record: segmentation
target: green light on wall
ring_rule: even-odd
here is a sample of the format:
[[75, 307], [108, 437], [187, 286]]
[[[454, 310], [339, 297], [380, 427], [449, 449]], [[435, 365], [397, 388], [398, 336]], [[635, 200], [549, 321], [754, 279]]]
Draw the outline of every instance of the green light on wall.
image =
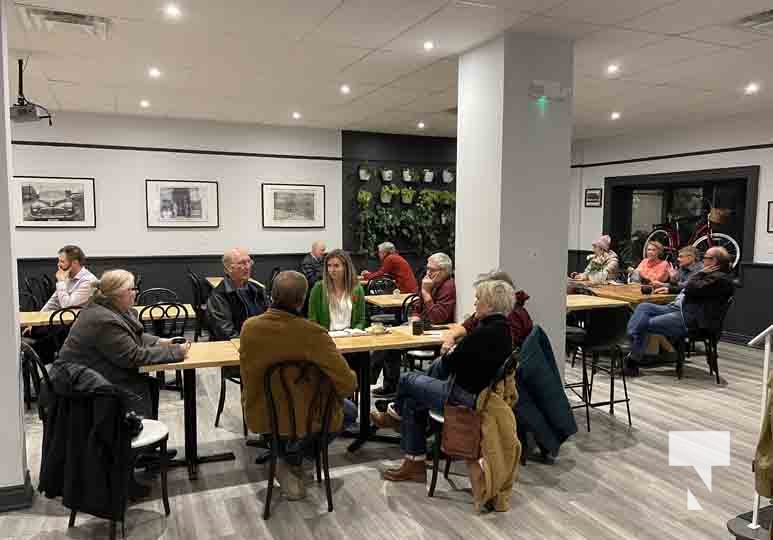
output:
[[548, 104], [548, 99], [545, 95], [543, 95], [536, 99], [537, 108], [543, 116], [546, 111]]

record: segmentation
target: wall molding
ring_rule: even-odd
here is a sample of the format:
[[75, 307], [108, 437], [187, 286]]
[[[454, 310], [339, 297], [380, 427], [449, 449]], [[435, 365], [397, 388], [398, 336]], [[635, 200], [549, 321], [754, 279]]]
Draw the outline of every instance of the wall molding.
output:
[[28, 469], [25, 473], [25, 479], [24, 484], [13, 486], [9, 486], [0, 488], [0, 512], [4, 512], [8, 511], [21, 509], [31, 507], [34, 495], [34, 491], [31, 482]]
[[773, 148], [773, 143], [765, 143], [761, 144], [732, 147], [724, 147], [712, 149], [670, 154], [665, 154], [634, 158], [582, 164], [574, 164], [570, 167], [579, 169], [614, 165], [627, 164], [670, 159], [708, 155], [725, 153]]

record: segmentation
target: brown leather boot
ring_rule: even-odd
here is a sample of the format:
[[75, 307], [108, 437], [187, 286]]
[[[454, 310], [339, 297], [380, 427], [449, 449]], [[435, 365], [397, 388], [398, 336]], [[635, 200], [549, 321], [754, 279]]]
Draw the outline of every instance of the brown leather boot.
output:
[[383, 479], [396, 482], [408, 481], [413, 482], [426, 483], [426, 467], [425, 460], [415, 460], [405, 459], [400, 467], [395, 469], [388, 469], [383, 472]]
[[395, 418], [391, 415], [385, 412], [372, 411], [370, 415], [372, 423], [379, 428], [391, 428], [398, 432], [400, 431], [400, 421]]

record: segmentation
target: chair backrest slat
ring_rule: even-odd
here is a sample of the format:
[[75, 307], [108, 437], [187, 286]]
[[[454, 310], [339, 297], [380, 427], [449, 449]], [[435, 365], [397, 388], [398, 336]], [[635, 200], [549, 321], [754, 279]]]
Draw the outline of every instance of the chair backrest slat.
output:
[[164, 302], [178, 302], [179, 298], [176, 292], [166, 288], [150, 288], [137, 295], [136, 302], [137, 305], [146, 305]]
[[146, 331], [162, 338], [183, 337], [187, 326], [188, 316], [186, 307], [182, 304], [175, 302], [157, 302], [157, 303], [145, 306], [139, 313], [139, 318]]

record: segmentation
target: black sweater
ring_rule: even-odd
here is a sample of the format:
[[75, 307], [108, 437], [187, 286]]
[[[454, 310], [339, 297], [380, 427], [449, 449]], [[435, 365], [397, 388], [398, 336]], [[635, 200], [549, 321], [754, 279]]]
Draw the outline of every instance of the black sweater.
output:
[[512, 339], [507, 321], [503, 315], [495, 314], [482, 319], [479, 325], [457, 345], [455, 349], [445, 357], [445, 362], [451, 373], [456, 375], [455, 383], [467, 391], [477, 395], [489, 385], [499, 369], [512, 352]]

